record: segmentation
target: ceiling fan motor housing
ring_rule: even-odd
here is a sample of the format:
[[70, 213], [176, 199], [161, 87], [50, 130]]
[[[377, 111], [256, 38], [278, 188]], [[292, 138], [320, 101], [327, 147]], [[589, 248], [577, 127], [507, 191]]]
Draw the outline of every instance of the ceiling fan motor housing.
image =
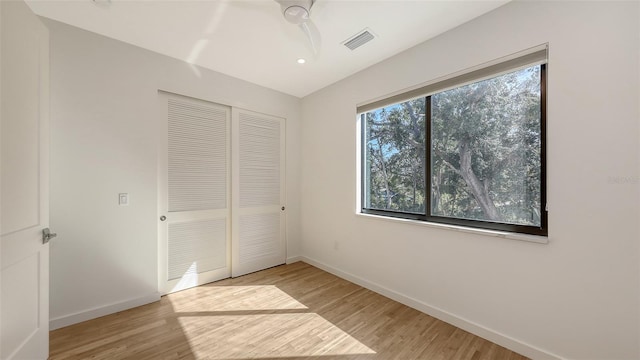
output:
[[309, 20], [310, 10], [313, 4], [314, 0], [276, 0], [281, 6], [283, 14], [286, 20], [291, 23], [298, 25], [306, 22]]

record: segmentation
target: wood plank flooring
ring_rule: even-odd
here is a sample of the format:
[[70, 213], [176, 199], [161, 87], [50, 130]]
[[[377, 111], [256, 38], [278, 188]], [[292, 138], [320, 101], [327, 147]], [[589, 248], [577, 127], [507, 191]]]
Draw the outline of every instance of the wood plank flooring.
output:
[[527, 359], [522, 356], [488, 341], [302, 262], [280, 266], [237, 278], [224, 280], [162, 297], [161, 301], [50, 332], [50, 359], [206, 359], [210, 360], [251, 359], [323, 359], [350, 360], [423, 359], [438, 360], [461, 359], [483, 360], [490, 359]]

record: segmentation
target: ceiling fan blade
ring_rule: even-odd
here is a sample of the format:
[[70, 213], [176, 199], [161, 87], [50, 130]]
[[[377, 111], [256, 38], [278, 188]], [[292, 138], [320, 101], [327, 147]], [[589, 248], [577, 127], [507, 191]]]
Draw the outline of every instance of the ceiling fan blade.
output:
[[281, 7], [282, 14], [288, 22], [298, 25], [307, 38], [308, 40], [308, 46], [315, 58], [319, 54], [320, 50], [321, 37], [318, 29], [309, 17], [311, 9], [316, 1], [317, 0], [275, 0]]
[[300, 29], [304, 32], [309, 41], [307, 41], [314, 55], [316, 56], [319, 54], [321, 45], [321, 37], [318, 29], [312, 21], [308, 20], [309, 21], [304, 22], [299, 25]]

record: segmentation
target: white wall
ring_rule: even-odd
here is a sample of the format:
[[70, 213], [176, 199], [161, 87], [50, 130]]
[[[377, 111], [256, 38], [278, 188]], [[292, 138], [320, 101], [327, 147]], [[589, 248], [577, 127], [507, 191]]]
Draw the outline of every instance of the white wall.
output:
[[[52, 326], [57, 327], [157, 299], [157, 160], [156, 113], [158, 89], [283, 117], [287, 119], [287, 226], [288, 256], [299, 256], [300, 219], [299, 187], [300, 119], [300, 99], [204, 69], [196, 69], [183, 62], [49, 20], [51, 35], [51, 226], [60, 236], [51, 244], [51, 310]], [[129, 192], [131, 205], [125, 207], [117, 206], [119, 192]]]
[[[587, 359], [639, 359], [639, 241], [640, 237], [639, 172], [639, 11], [637, 2], [517, 2], [511, 3], [311, 95], [303, 99], [302, 210], [303, 255], [313, 263], [356, 280], [511, 347], [530, 356]], [[356, 104], [547, 42], [550, 48], [548, 70], [548, 166], [549, 244], [537, 244], [356, 216]]]

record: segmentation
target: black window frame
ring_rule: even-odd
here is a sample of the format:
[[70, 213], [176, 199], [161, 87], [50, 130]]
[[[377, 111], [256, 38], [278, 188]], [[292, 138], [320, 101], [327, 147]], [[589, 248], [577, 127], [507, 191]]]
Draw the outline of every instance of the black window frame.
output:
[[[360, 114], [361, 130], [361, 142], [360, 146], [361, 156], [361, 213], [396, 218], [413, 220], [487, 230], [491, 230], [521, 234], [543, 236], [548, 236], [547, 185], [547, 170], [546, 166], [547, 160], [547, 151], [546, 147], [547, 137], [546, 115], [547, 111], [547, 64], [543, 62], [540, 66], [540, 196], [541, 209], [540, 218], [540, 226], [535, 226], [476, 220], [437, 216], [431, 215], [432, 196], [430, 183], [431, 175], [431, 129], [432, 125], [431, 100], [432, 94], [425, 96], [425, 194], [425, 214], [366, 208], [366, 162], [366, 115], [367, 111]], [[495, 78], [501, 75], [496, 73]]]

